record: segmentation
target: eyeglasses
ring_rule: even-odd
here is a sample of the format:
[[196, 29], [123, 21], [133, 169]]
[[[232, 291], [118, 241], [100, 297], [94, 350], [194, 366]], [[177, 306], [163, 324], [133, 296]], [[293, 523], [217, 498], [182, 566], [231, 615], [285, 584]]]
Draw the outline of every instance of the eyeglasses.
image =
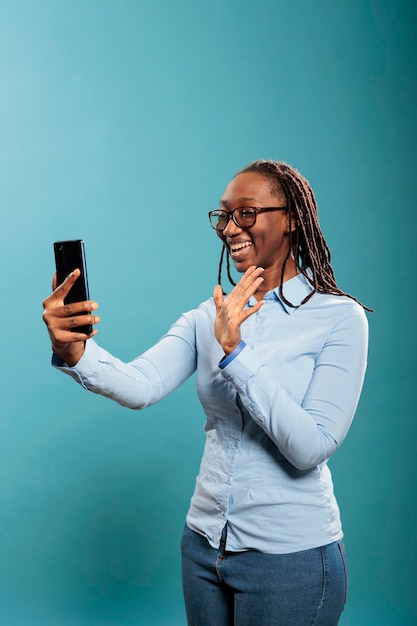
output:
[[210, 211], [208, 214], [211, 226], [217, 231], [222, 232], [227, 226], [231, 218], [239, 228], [249, 228], [255, 225], [256, 221], [256, 217], [258, 213], [284, 210], [288, 207], [266, 207], [262, 208], [248, 207], [240, 207], [233, 210], [234, 211], [218, 210]]

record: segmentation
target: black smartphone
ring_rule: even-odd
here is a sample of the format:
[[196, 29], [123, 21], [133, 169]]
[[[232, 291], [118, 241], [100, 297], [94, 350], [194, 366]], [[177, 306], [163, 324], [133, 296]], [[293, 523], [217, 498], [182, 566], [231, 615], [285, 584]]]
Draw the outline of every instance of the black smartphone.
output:
[[[78, 268], [81, 272], [80, 276], [74, 284], [64, 301], [65, 304], [89, 300], [89, 293], [86, 261], [84, 240], [70, 240], [54, 242], [54, 250], [57, 279], [58, 285], [62, 283], [69, 274], [74, 270]], [[71, 331], [89, 334], [93, 331], [92, 325], [74, 327]]]

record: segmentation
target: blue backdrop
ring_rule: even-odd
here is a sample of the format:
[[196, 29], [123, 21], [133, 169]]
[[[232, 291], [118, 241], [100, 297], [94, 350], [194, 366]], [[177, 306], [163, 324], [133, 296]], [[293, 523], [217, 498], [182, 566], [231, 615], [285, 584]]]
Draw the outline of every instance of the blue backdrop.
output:
[[286, 160], [302, 171], [316, 191], [322, 226], [333, 253], [338, 284], [377, 310], [371, 317], [369, 368], [359, 409], [347, 441], [331, 462], [344, 522], [351, 574], [349, 602], [341, 622], [343, 626], [416, 624], [416, 491], [414, 478], [417, 432], [412, 400], [416, 346], [414, 302], [415, 271], [416, 51], [415, 40], [416, 4], [405, 0], [294, 0], [210, 0], [153, 0], [2, 0], [0, 7], [0, 223], [2, 278], [0, 492], [1, 496], [0, 623], [6, 626], [184, 625], [179, 566], [179, 540], [202, 449], [204, 420], [191, 380], [160, 405], [138, 414], [89, 394], [49, 367], [49, 341], [41, 320], [41, 301], [49, 292], [53, 266], [52, 241], [60, 239], [85, 238], [92, 296], [100, 303], [100, 343], [123, 358], [131, 358], [153, 343], [180, 314], [210, 296], [216, 281], [219, 243], [208, 224], [207, 211], [215, 207], [227, 182], [246, 162], [260, 157]]

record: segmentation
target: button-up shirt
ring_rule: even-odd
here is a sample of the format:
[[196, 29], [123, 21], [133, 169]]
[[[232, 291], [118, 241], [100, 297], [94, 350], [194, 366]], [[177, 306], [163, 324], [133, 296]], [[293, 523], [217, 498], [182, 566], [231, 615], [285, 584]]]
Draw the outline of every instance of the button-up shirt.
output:
[[[315, 293], [304, 305], [298, 306], [311, 290], [310, 283], [300, 274], [284, 283], [284, 295], [295, 307], [290, 307], [281, 299], [278, 288], [266, 293], [264, 305], [241, 325], [242, 345], [226, 359], [213, 333], [215, 310], [213, 299], [203, 302], [198, 308], [184, 314], [153, 347], [129, 363], [124, 363], [97, 345], [94, 340], [88, 340], [84, 355], [75, 367], [67, 367], [54, 355], [53, 364], [69, 374], [88, 390], [99, 393], [133, 409], [143, 409], [164, 397], [197, 371], [197, 391], [206, 416], [206, 440], [199, 473], [187, 518], [188, 526], [205, 537], [213, 547], [218, 547], [222, 531], [227, 522], [227, 550], [236, 551], [252, 549], [267, 553], [288, 553], [324, 545], [342, 538], [341, 522], [327, 461], [344, 440], [354, 415], [362, 387], [366, 364], [368, 328], [364, 310], [349, 297]], [[252, 297], [247, 306], [253, 306], [257, 301]]]

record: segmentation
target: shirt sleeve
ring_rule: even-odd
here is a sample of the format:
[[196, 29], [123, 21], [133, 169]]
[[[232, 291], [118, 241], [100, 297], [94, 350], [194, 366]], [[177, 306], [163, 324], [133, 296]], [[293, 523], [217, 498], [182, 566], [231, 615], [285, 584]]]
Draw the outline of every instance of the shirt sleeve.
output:
[[196, 369], [195, 331], [193, 317], [190, 313], [182, 316], [154, 346], [130, 362], [125, 363], [102, 348], [92, 339], [87, 340], [84, 355], [74, 367], [69, 367], [54, 354], [52, 358], [53, 366], [69, 375], [86, 389], [109, 398], [124, 406], [134, 409], [142, 409], [159, 401], [183, 383]]
[[246, 346], [222, 371], [223, 376], [232, 383], [239, 394], [242, 402], [254, 420], [261, 426], [287, 459], [297, 468], [303, 470], [309, 469], [327, 460], [341, 444], [348, 431], [358, 403], [363, 383], [366, 366], [368, 335], [367, 317], [359, 306], [333, 328], [316, 360], [314, 371], [309, 387], [301, 404], [297, 403], [281, 386], [276, 369], [272, 371], [268, 365], [261, 362], [259, 357], [250, 346]]
[[227, 356], [226, 355], [222, 358], [218, 364], [218, 365], [220, 369], [224, 369], [243, 349], [246, 345], [246, 343], [242, 340], [234, 350]]

